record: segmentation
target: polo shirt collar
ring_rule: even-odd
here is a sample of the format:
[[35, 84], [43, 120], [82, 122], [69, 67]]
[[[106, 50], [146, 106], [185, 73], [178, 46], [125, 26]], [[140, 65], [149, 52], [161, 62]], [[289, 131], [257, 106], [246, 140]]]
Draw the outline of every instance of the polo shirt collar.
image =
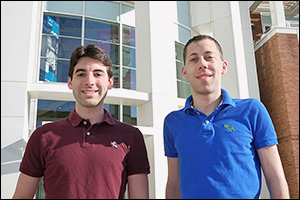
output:
[[[74, 127], [79, 125], [82, 121], [87, 120], [81, 117], [76, 113], [75, 108], [70, 112], [70, 113], [68, 117], [68, 119], [72, 125], [73, 127], [74, 125]], [[105, 113], [103, 121], [97, 124], [101, 124], [101, 123], [105, 122], [111, 125], [115, 125], [115, 121], [112, 117], [110, 113], [105, 109], [104, 108], [104, 113]]]
[[[223, 95], [223, 97], [222, 101], [223, 101], [221, 106], [224, 105], [230, 105], [234, 107], [235, 107], [236, 104], [229, 95], [227, 91], [226, 90], [221, 88], [221, 92]], [[185, 104], [185, 108], [184, 106], [183, 111], [186, 113], [190, 113], [190, 111], [194, 111], [193, 106], [192, 108], [191, 102], [193, 102], [193, 98], [191, 94], [187, 99]]]

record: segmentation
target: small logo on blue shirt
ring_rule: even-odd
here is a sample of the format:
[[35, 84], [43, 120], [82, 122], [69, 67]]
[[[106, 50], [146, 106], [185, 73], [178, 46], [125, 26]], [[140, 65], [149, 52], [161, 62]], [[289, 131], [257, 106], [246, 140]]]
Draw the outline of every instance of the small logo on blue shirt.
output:
[[234, 127], [233, 126], [229, 124], [225, 124], [224, 127], [227, 128], [227, 132], [231, 132], [235, 131]]

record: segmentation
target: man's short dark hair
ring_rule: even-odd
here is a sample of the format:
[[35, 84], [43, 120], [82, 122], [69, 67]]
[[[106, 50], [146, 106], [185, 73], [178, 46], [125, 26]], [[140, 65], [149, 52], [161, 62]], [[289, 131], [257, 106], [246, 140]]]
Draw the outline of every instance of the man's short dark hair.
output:
[[212, 37], [208, 35], [198, 35], [196, 36], [195, 36], [189, 40], [186, 44], [184, 48], [183, 55], [184, 60], [184, 64], [186, 64], [186, 52], [187, 48], [192, 42], [196, 42], [206, 39], [212, 40], [214, 42], [218, 49], [220, 54], [221, 60], [223, 60], [223, 52], [221, 46], [217, 40]]
[[96, 59], [102, 63], [107, 67], [107, 72], [110, 79], [113, 75], [112, 62], [107, 52], [103, 49], [97, 46], [97, 45], [90, 44], [86, 46], [80, 46], [75, 49], [72, 54], [70, 60], [68, 74], [72, 81], [74, 69], [79, 59], [83, 57], [87, 57]]

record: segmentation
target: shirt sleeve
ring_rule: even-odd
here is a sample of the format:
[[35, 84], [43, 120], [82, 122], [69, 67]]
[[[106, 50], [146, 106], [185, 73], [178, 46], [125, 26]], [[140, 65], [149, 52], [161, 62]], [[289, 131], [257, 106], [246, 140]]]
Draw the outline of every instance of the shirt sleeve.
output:
[[250, 118], [252, 118], [252, 126], [254, 137], [254, 145], [256, 149], [259, 149], [267, 146], [274, 145], [278, 144], [277, 137], [277, 135], [271, 118], [266, 108], [263, 104], [263, 103], [256, 99], [252, 100], [252, 105], [250, 114]]
[[165, 156], [170, 157], [178, 157], [178, 153], [175, 147], [174, 140], [172, 132], [172, 129], [170, 127], [170, 122], [171, 124], [172, 120], [170, 120], [171, 115], [169, 115], [165, 118], [164, 123], [163, 135], [164, 137], [164, 146]]
[[144, 173], [149, 174], [150, 172], [150, 167], [148, 159], [147, 150], [145, 144], [144, 138], [142, 134], [139, 129], [135, 128], [135, 132], [133, 136], [133, 142], [130, 148], [130, 154], [128, 158], [127, 165], [127, 175], [130, 175]]
[[42, 128], [38, 127], [31, 135], [26, 146], [25, 152], [21, 162], [19, 170], [23, 173], [30, 176], [35, 177], [41, 177], [43, 176], [44, 168], [44, 164], [42, 156], [42, 149], [41, 138]]

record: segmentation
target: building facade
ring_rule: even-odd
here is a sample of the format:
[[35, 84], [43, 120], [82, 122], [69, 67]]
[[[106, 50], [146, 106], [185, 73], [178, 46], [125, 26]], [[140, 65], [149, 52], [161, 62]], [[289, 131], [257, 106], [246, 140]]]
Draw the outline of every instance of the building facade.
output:
[[[105, 103], [105, 108], [111, 112], [114, 118], [138, 127], [144, 135], [151, 167], [149, 178], [150, 198], [164, 198], [167, 175], [167, 160], [164, 155], [163, 142], [163, 121], [167, 114], [184, 106], [185, 98], [190, 95], [189, 84], [180, 74], [180, 69], [183, 64], [182, 52], [184, 44], [193, 36], [201, 33], [214, 36], [221, 43], [224, 53], [224, 58], [229, 62], [228, 73], [223, 76], [222, 86], [234, 98], [256, 98], [263, 101], [271, 115], [282, 101], [286, 102], [284, 109], [291, 124], [275, 129], [292, 130], [286, 135], [279, 135], [279, 147], [282, 158], [293, 161], [283, 161], [285, 172], [291, 178], [297, 181], [288, 181], [290, 187], [299, 183], [299, 168], [294, 161], [297, 160], [296, 147], [299, 142], [299, 120], [293, 110], [299, 110], [299, 97], [294, 96], [295, 90], [299, 93], [299, 56], [299, 32], [297, 28], [282, 28], [280, 33], [288, 31], [288, 35], [277, 35], [288, 41], [292, 40], [293, 48], [287, 52], [293, 55], [294, 63], [298, 61], [297, 67], [289, 64], [287, 70], [282, 64], [279, 68], [290, 72], [289, 79], [282, 79], [290, 90], [281, 89], [281, 93], [291, 96], [273, 103], [268, 100], [274, 97], [275, 93], [266, 96], [266, 88], [274, 83], [263, 81], [271, 78], [261, 64], [267, 59], [261, 57], [265, 42], [270, 37], [262, 31], [258, 38], [253, 27], [252, 11], [258, 14], [258, 18], [262, 21], [255, 2], [239, 1], [77, 1], [25, 1], [17, 2], [1, 1], [1, 146], [1, 198], [11, 198], [15, 189], [19, 172], [19, 167], [28, 139], [37, 126], [66, 117], [74, 106], [74, 99], [66, 83], [69, 57], [76, 46], [90, 44], [96, 44], [105, 49], [112, 58], [114, 71], [114, 88], [109, 91]], [[272, 19], [282, 19], [282, 14], [278, 10], [284, 6], [282, 1], [272, 14]], [[264, 182], [261, 197], [268, 198], [268, 192]], [[43, 190], [40, 186], [36, 197], [43, 197]], [[271, 119], [276, 123], [280, 124], [280, 119]], [[277, 28], [270, 26], [270, 33]], [[298, 72], [298, 84], [294, 77]], [[282, 46], [291, 46], [290, 42]], [[276, 6], [271, 1], [269, 5]], [[271, 90], [275, 91], [275, 84]]]

